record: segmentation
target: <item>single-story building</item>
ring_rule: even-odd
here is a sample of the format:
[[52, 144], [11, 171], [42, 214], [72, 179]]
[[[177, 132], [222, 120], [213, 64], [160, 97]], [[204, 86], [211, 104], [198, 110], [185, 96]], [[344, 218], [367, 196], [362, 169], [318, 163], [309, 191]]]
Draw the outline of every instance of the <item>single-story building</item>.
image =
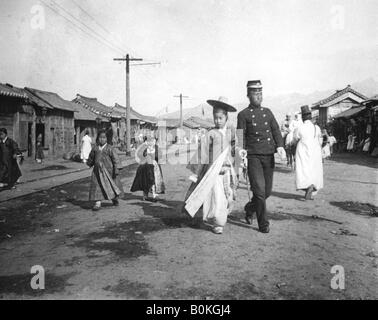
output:
[[53, 158], [60, 158], [65, 154], [75, 150], [75, 145], [74, 114], [76, 111], [71, 102], [63, 99], [56, 93], [26, 87], [25, 90], [28, 93], [29, 99], [41, 108], [46, 110], [45, 114], [37, 114], [36, 132], [36, 136], [41, 135], [46, 156]]
[[120, 137], [121, 125], [122, 114], [116, 110], [99, 102], [96, 98], [92, 98], [77, 94], [76, 98], [72, 102], [76, 103], [80, 107], [90, 112], [94, 115], [102, 118], [105, 121], [101, 121], [100, 128], [107, 129], [108, 143], [115, 145], [119, 145], [120, 141]]
[[70, 102], [63, 99], [55, 93], [31, 88], [19, 88], [15, 87], [10, 84], [0, 84], [0, 126], [7, 128], [9, 136], [11, 137], [18, 143], [21, 150], [28, 157], [34, 157], [36, 149], [36, 141], [38, 136], [42, 135], [42, 143], [44, 147], [45, 156], [49, 158], [61, 158], [65, 153], [73, 151], [75, 147], [74, 138], [74, 116], [75, 110]]
[[312, 105], [313, 112], [318, 113], [318, 124], [322, 127], [324, 127], [331, 121], [335, 118], [335, 116], [349, 109], [360, 106], [360, 104], [367, 99], [367, 97], [353, 89], [349, 84], [347, 87], [341, 90], [337, 90], [334, 94]]
[[[35, 155], [35, 143], [37, 134], [36, 129], [37, 120], [36, 113], [41, 114], [42, 110], [31, 101], [29, 99], [27, 92], [23, 89], [15, 87], [10, 84], [4, 84], [0, 83], [0, 127], [7, 129], [8, 136], [17, 142], [22, 152], [25, 152], [25, 155], [31, 157]], [[46, 114], [46, 110], [42, 111]], [[36, 109], [39, 109], [37, 113]], [[47, 107], [49, 109], [53, 108]]]
[[362, 146], [367, 139], [370, 138], [370, 146], [368, 151], [372, 152], [378, 140], [377, 122], [378, 118], [377, 112], [378, 108], [378, 97], [376, 96], [364, 101], [359, 105], [349, 109], [336, 115], [333, 120], [329, 125], [333, 133], [344, 150], [348, 140], [348, 136], [351, 135], [355, 136], [356, 146]]
[[[147, 116], [139, 113], [131, 107], [130, 109], [131, 139], [131, 143], [133, 144], [138, 141], [138, 137], [141, 131], [148, 130], [156, 130], [156, 126], [158, 121], [157, 118], [151, 116]], [[120, 104], [116, 103], [113, 108], [113, 110], [119, 113], [122, 117], [121, 125], [119, 132], [119, 136], [122, 140], [126, 133], [126, 108]]]

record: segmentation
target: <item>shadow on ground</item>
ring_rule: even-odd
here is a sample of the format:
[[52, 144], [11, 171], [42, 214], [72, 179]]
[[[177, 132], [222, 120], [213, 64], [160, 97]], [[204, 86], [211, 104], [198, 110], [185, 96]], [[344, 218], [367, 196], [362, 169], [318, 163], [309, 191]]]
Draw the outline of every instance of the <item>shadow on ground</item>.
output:
[[304, 201], [304, 195], [288, 193], [273, 191], [271, 195], [272, 196], [284, 199], [291, 199]]
[[347, 201], [338, 202], [334, 201], [331, 201], [330, 204], [342, 210], [351, 212], [356, 214], [359, 215], [370, 217], [378, 217], [378, 207], [368, 203], [364, 203]]
[[47, 171], [62, 170], [66, 170], [71, 168], [61, 165], [51, 165], [53, 166], [42, 167], [38, 169], [34, 169], [30, 171], [32, 172], [36, 172]]
[[[137, 220], [120, 223], [112, 223], [103, 226], [102, 230], [93, 232], [83, 235], [74, 241], [73, 246], [85, 248], [87, 252], [92, 252], [91, 257], [95, 258], [107, 253], [113, 253], [117, 258], [126, 259], [136, 258], [143, 255], [150, 255], [155, 253], [149, 247], [145, 236], [150, 233], [168, 229], [184, 228], [203, 229], [200, 217], [192, 218], [181, 212], [182, 201], [173, 201], [161, 200], [156, 203], [141, 200], [141, 198], [132, 194], [125, 194], [122, 200], [140, 200], [133, 204], [142, 208], [144, 216]], [[98, 255], [92, 253], [98, 251]]]

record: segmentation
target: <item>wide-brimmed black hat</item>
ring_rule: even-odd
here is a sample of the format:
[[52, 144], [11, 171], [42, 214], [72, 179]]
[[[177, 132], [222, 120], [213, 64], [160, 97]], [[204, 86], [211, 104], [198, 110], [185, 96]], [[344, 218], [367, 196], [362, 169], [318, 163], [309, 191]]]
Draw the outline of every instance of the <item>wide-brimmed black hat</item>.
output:
[[214, 108], [219, 108], [224, 110], [228, 112], [236, 112], [237, 110], [237, 109], [227, 103], [228, 101], [228, 99], [224, 97], [219, 97], [219, 99], [217, 100], [207, 100], [207, 103], [211, 105]]
[[308, 105], [303, 105], [305, 106], [301, 106], [301, 111], [302, 115], [309, 114], [311, 114], [311, 110]]

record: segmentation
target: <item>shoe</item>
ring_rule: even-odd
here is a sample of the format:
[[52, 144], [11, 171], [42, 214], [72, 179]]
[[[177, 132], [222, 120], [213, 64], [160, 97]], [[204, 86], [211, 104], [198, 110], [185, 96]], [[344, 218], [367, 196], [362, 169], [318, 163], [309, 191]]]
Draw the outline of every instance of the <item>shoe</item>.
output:
[[117, 199], [113, 199], [112, 202], [114, 206], [119, 206], [119, 200]]
[[252, 225], [253, 223], [253, 217], [251, 216], [245, 216], [245, 220], [248, 225]]
[[92, 211], [99, 211], [101, 208], [101, 206], [95, 205], [92, 209]]
[[305, 196], [305, 200], [311, 200], [312, 197], [312, 193], [314, 189], [314, 187], [312, 184], [307, 190]]
[[222, 234], [223, 232], [223, 227], [222, 227], [216, 226], [218, 227], [213, 227], [213, 233], [218, 234]]
[[270, 228], [268, 227], [264, 227], [266, 228], [262, 228], [258, 230], [262, 233], [269, 233], [270, 232]]

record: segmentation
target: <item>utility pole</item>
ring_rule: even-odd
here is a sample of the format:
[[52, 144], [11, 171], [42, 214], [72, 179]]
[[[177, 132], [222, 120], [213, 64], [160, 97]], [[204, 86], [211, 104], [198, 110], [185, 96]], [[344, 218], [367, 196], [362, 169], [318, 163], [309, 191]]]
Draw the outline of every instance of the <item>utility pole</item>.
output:
[[126, 119], [126, 155], [131, 155], [131, 147], [130, 149], [131, 141], [131, 130], [130, 125], [131, 127], [130, 114], [131, 113], [130, 106], [130, 61], [141, 61], [144, 59], [138, 58], [130, 58], [128, 53], [125, 58], [115, 58], [112, 60], [117, 61], [126, 61], [126, 115], [125, 113]]
[[187, 96], [183, 96], [182, 92], [181, 94], [177, 96], [173, 96], [176, 98], [180, 98], [180, 126], [182, 129], [183, 125], [183, 98], [190, 98]]

